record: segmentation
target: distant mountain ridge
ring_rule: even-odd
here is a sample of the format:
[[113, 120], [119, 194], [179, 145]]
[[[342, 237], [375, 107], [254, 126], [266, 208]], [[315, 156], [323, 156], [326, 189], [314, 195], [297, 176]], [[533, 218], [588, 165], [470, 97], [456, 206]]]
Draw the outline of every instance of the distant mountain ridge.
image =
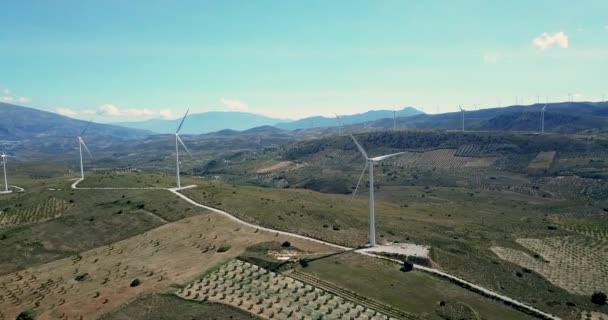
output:
[[294, 121], [275, 124], [275, 126], [282, 129], [292, 130], [308, 128], [331, 127], [338, 126], [340, 122], [344, 125], [358, 124], [386, 118], [392, 119], [394, 115], [399, 118], [404, 117], [409, 117], [419, 115], [424, 113], [412, 107], [405, 107], [400, 110], [392, 111], [394, 110], [372, 110], [364, 113], [342, 116], [340, 121], [335, 117], [324, 117], [320, 116], [310, 117]]
[[[215, 111], [209, 112], [190, 114], [184, 124], [181, 132], [184, 134], [202, 134], [226, 130], [230, 130], [241, 131], [263, 126], [272, 126], [286, 130], [294, 130], [313, 127], [317, 128], [337, 126], [339, 121], [334, 117], [328, 117], [316, 116], [293, 121], [275, 118], [244, 112], [220, 112]], [[113, 123], [117, 125], [132, 128], [147, 130], [163, 134], [174, 133], [182, 118], [173, 120], [154, 119], [137, 122], [127, 122]], [[393, 110], [374, 110], [363, 113], [351, 115], [346, 115], [341, 118], [344, 125], [361, 123], [389, 117], [393, 117]], [[411, 107], [407, 107], [395, 112], [397, 117], [406, 117], [421, 114], [423, 113]]]
[[[545, 115], [545, 132], [575, 133], [587, 130], [608, 131], [608, 102], [561, 102], [547, 104]], [[544, 103], [525, 106], [520, 105], [465, 111], [465, 130], [474, 131], [526, 131], [533, 132], [540, 131], [541, 115], [540, 111]], [[462, 114], [458, 111], [449, 113], [435, 114], [427, 114], [397, 119], [397, 129], [430, 129], [461, 130], [462, 122]], [[369, 124], [369, 128], [382, 129], [389, 129], [393, 127], [392, 119], [382, 119]]]
[[[190, 114], [185, 121], [181, 131], [182, 134], [201, 134], [219, 131], [227, 129], [241, 131], [261, 126], [274, 125], [286, 120], [268, 117], [251, 113], [241, 112], [231, 112], [211, 111], [213, 112], [196, 113]], [[153, 119], [144, 121], [134, 122], [127, 122], [113, 123], [117, 125], [132, 128], [147, 130], [163, 134], [174, 133], [179, 125], [181, 118], [173, 120]]]

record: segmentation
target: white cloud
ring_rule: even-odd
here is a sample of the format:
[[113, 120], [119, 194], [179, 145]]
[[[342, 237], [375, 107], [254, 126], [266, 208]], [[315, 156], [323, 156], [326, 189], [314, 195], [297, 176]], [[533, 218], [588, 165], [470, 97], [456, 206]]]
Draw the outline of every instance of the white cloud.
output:
[[99, 114], [108, 116], [113, 117], [151, 117], [160, 114], [147, 108], [135, 109], [120, 109], [116, 106], [112, 104], [103, 104], [99, 109]]
[[2, 88], [1, 92], [0, 99], [1, 102], [12, 103], [27, 103], [31, 100], [30, 99], [26, 97], [17, 96], [12, 93], [10, 89], [6, 88]]
[[221, 102], [224, 106], [230, 110], [237, 111], [247, 111], [249, 108], [247, 104], [237, 100], [232, 100], [221, 98]]
[[122, 109], [113, 104], [105, 104], [96, 109], [90, 109], [76, 110], [66, 107], [59, 107], [54, 110], [59, 114], [71, 117], [84, 117], [99, 116], [107, 118], [123, 118], [125, 120], [140, 120], [150, 118], [159, 117], [167, 119], [175, 118], [171, 110], [167, 109], [162, 109], [158, 111], [155, 111], [148, 108], [134, 108]]
[[74, 117], [78, 115], [79, 113], [76, 111], [72, 109], [63, 107], [58, 107], [60, 108], [56, 108], [56, 112], [61, 115], [70, 117]]
[[555, 45], [561, 48], [568, 48], [569, 44], [569, 40], [567, 35], [563, 32], [558, 32], [553, 35], [549, 34], [545, 32], [539, 36], [533, 39], [533, 44], [543, 50]]
[[167, 119], [171, 119], [175, 118], [175, 117], [172, 111], [168, 109], [161, 109], [159, 112], [159, 114], [162, 118]]
[[486, 53], [485, 55], [484, 53], [483, 60], [484, 64], [495, 64], [499, 61], [500, 57], [500, 54], [496, 53]]

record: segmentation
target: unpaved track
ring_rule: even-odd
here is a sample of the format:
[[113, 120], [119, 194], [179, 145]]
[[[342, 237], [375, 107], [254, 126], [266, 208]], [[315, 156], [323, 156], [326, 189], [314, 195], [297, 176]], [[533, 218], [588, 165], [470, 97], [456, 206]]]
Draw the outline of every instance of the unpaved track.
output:
[[[496, 299], [519, 308], [546, 319], [561, 320], [560, 318], [540, 310], [523, 302], [518, 301], [507, 296], [495, 292], [478, 285], [472, 283], [466, 280], [442, 271], [415, 264], [414, 268], [418, 270], [444, 278], [448, 279], [459, 284], [481, 293], [486, 296]], [[353, 250], [353, 248], [343, 246], [312, 238], [293, 233], [273, 229], [255, 225], [244, 221], [222, 210], [204, 205], [197, 202], [178, 192], [182, 190], [196, 187], [195, 184], [181, 188], [153, 188], [167, 190], [175, 194], [184, 200], [198, 207], [206, 209], [220, 214], [243, 225], [265, 231], [311, 241], [328, 246], [343, 250]], [[399, 264], [403, 263], [402, 261], [370, 253], [354, 250], [357, 252], [372, 257], [394, 262]], [[147, 188], [82, 188], [85, 189], [149, 189]], [[77, 185], [84, 179], [78, 179], [72, 185], [72, 189], [80, 189]]]

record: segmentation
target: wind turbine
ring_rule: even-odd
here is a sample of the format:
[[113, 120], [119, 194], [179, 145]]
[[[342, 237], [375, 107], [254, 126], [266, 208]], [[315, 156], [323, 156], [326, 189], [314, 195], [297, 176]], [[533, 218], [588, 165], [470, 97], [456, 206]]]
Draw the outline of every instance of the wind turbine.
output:
[[6, 158], [11, 156], [6, 155], [4, 152], [0, 155], [1, 156], [3, 165], [5, 188], [5, 192], [8, 193], [9, 191], [8, 187], [8, 183], [6, 169]]
[[396, 131], [396, 110], [393, 110], [393, 131]]
[[545, 111], [547, 107], [547, 104], [545, 104], [541, 110], [541, 133], [544, 133], [545, 121]]
[[459, 106], [458, 108], [460, 109], [462, 117], [462, 132], [466, 131], [465, 130], [464, 124], [465, 116], [465, 110], [461, 107]]
[[82, 137], [92, 122], [93, 121], [89, 121], [89, 122], [82, 131], [79, 136], [77, 136], [79, 147], [80, 163], [81, 179], [84, 179], [84, 172], [83, 161], [82, 148], [84, 147], [90, 158], [92, 158], [92, 156]]
[[188, 154], [192, 157], [192, 155], [184, 143], [181, 139], [179, 135], [179, 131], [180, 131], [187, 116], [189, 112], [189, 108], [187, 110], [175, 133], [175, 139], [176, 161], [176, 172], [177, 184], [177, 188], [181, 188], [180, 173], [179, 151], [179, 144], [181, 144]]
[[334, 113], [338, 121], [339, 125], [339, 135], [342, 135], [343, 125], [342, 117], [339, 115]]
[[374, 205], [374, 183], [373, 168], [375, 163], [397, 155], [403, 154], [404, 152], [395, 153], [371, 158], [369, 158], [366, 152], [352, 134], [350, 136], [365, 159], [366, 163], [360, 176], [352, 197], [351, 200], [356, 194], [359, 186], [367, 168], [369, 167], [369, 195], [370, 217], [370, 235], [369, 233], [370, 241], [370, 247], [374, 247], [376, 245], [375, 228]]

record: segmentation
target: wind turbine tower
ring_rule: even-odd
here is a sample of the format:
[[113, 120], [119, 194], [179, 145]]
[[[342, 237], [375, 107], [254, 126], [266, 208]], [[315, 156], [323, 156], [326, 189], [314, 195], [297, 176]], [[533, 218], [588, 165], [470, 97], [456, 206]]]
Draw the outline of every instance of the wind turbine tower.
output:
[[541, 133], [544, 133], [545, 123], [545, 112], [547, 105], [546, 103], [541, 110]]
[[393, 110], [393, 131], [396, 131], [396, 110]]
[[375, 227], [374, 197], [374, 179], [373, 170], [374, 164], [381, 161], [391, 157], [399, 155], [405, 153], [402, 152], [380, 156], [372, 158], [369, 158], [366, 152], [352, 134], [351, 135], [352, 139], [361, 153], [365, 159], [366, 163], [362, 172], [360, 176], [354, 192], [352, 197], [354, 198], [357, 192], [359, 186], [364, 175], [366, 170], [369, 168], [369, 200], [370, 214], [369, 237], [370, 237], [369, 241], [370, 247], [376, 246]]
[[338, 121], [339, 127], [339, 135], [342, 135], [343, 127], [343, 122], [342, 117], [337, 114], [335, 114], [336, 117]]
[[184, 143], [179, 135], [179, 131], [180, 131], [187, 116], [189, 112], [189, 108], [187, 110], [175, 133], [175, 140], [176, 162], [176, 184], [177, 188], [181, 188], [180, 173], [179, 149], [179, 144], [181, 144], [188, 154], [192, 157], [192, 155]]
[[466, 131], [465, 130], [464, 122], [465, 120], [465, 110], [461, 107], [459, 105], [460, 112], [461, 110], [462, 120], [462, 132]]
[[3, 152], [1, 155], [3, 166], [4, 177], [5, 191], [7, 193], [9, 192], [8, 185], [7, 175], [6, 170], [6, 158], [10, 156], [7, 155]]
[[84, 175], [83, 156], [82, 151], [84, 146], [84, 148], [91, 159], [93, 157], [92, 156], [82, 137], [92, 122], [93, 121], [89, 121], [89, 122], [85, 127], [77, 138], [79, 146], [80, 166], [81, 175], [81, 179], [84, 179]]

